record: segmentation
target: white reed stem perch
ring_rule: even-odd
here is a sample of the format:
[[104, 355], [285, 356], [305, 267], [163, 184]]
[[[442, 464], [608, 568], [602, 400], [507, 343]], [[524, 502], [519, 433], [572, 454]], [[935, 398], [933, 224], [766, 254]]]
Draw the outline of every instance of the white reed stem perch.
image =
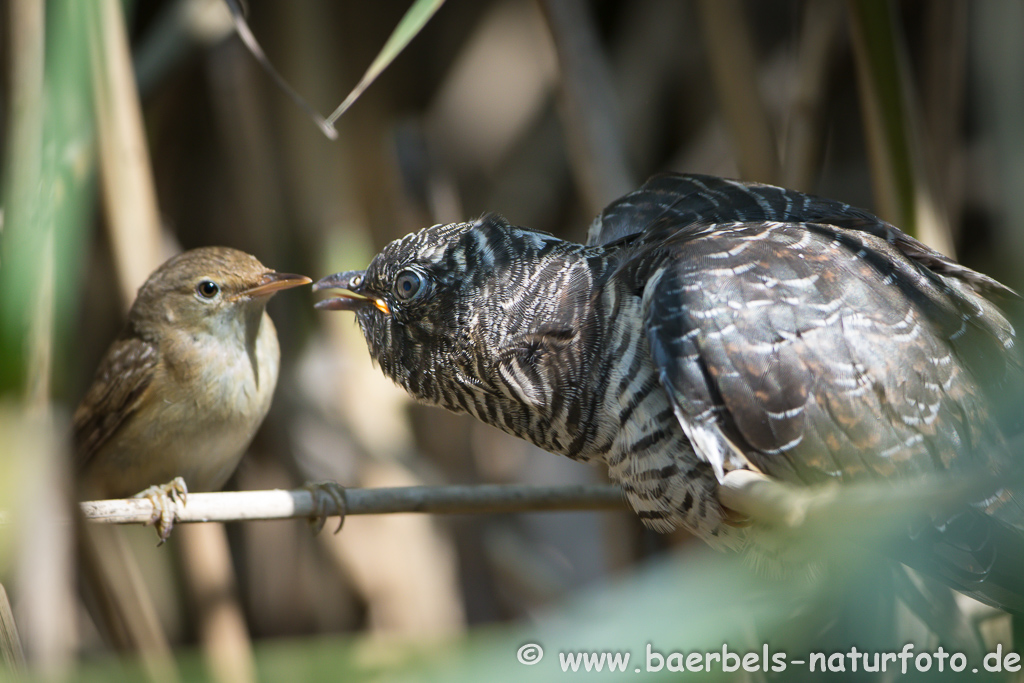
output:
[[[527, 485], [461, 485], [344, 489], [345, 510], [340, 510], [331, 496], [316, 496], [308, 489], [203, 493], [189, 493], [185, 506], [177, 506], [176, 522], [218, 522], [299, 518], [307, 519], [325, 516], [403, 513], [473, 514], [568, 510], [627, 509], [620, 487], [610, 485], [534, 486]], [[718, 492], [722, 505], [749, 518], [753, 522], [791, 530], [827, 527], [838, 519], [853, 520], [905, 519], [922, 511], [959, 506], [995, 488], [990, 477], [926, 477], [897, 487], [890, 483], [866, 482], [841, 486], [835, 483], [812, 486], [794, 486], [751, 471], [728, 472]], [[90, 521], [112, 524], [147, 523], [154, 513], [150, 500], [134, 498], [83, 502], [80, 507]]]
[[[592, 509], [626, 509], [621, 490], [614, 485], [540, 486], [514, 485], [474, 485], [470, 486], [423, 486], [367, 489], [344, 489], [346, 515], [420, 512], [428, 513], [469, 514]], [[318, 509], [313, 493], [307, 489], [205, 493], [190, 493], [184, 506], [177, 506], [176, 522], [181, 523], [191, 522], [263, 520], [317, 517], [321, 514], [336, 516], [343, 513], [328, 496], [322, 496], [323, 507]], [[153, 505], [149, 500], [133, 498], [82, 502], [84, 516], [94, 522], [116, 524], [147, 523], [153, 515]]]

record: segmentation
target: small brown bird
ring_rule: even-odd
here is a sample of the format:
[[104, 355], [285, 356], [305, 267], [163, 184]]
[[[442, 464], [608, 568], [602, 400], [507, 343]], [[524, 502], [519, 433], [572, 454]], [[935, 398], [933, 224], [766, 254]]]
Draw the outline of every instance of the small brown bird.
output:
[[163, 541], [173, 525], [173, 513], [166, 496], [182, 497], [189, 491], [217, 490], [228, 480], [268, 411], [278, 375], [280, 354], [275, 327], [264, 309], [271, 296], [281, 290], [311, 283], [308, 277], [271, 271], [249, 254], [226, 247], [206, 247], [185, 252], [162, 264], [140, 289], [130, 311], [126, 327], [107, 352], [98, 369], [93, 382], [74, 415], [80, 494], [85, 497], [126, 497], [135, 494], [152, 498], [158, 511], [153, 520]]

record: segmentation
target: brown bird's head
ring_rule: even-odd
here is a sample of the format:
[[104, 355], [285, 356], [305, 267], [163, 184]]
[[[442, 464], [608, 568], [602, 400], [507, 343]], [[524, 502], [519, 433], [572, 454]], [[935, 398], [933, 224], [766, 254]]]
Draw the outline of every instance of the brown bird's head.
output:
[[214, 333], [254, 320], [258, 322], [268, 300], [278, 291], [310, 283], [310, 278], [300, 275], [277, 272], [266, 267], [254, 257], [242, 251], [225, 247], [204, 247], [187, 251], [172, 258], [159, 267], [141, 287], [130, 312], [132, 322], [140, 326], [169, 324]]

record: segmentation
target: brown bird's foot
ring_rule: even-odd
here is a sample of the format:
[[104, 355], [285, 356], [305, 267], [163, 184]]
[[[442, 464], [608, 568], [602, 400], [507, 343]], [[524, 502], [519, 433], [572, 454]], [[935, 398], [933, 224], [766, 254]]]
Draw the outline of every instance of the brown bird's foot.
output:
[[339, 533], [344, 523], [347, 506], [344, 486], [332, 481], [316, 481], [303, 484], [300, 488], [307, 490], [312, 494], [316, 512], [316, 516], [309, 519], [309, 523], [315, 535], [319, 533], [325, 524], [327, 517], [335, 514], [339, 514], [339, 522], [334, 534]]
[[188, 493], [187, 487], [183, 478], [179, 476], [167, 483], [149, 487], [132, 497], [137, 498], [144, 498], [150, 501], [154, 508], [153, 515], [146, 525], [154, 525], [159, 537], [158, 546], [162, 545], [169, 537], [176, 519], [176, 507], [185, 505]]

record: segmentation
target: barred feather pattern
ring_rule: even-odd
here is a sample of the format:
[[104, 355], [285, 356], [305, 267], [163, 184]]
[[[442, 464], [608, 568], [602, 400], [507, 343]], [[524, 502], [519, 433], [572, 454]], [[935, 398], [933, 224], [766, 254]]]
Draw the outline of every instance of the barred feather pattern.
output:
[[[647, 525], [662, 532], [682, 526], [715, 543], [736, 546], [738, 531], [721, 526], [722, 511], [714, 494], [717, 484], [712, 466], [696, 455], [679, 426], [651, 359], [643, 328], [636, 324], [642, 308], [641, 292], [631, 291], [610, 276], [619, 262], [609, 251], [566, 242], [540, 232], [510, 226], [492, 214], [472, 223], [433, 226], [388, 245], [367, 268], [361, 286], [365, 294], [386, 298], [391, 314], [367, 307], [356, 312], [373, 357], [384, 373], [422, 402], [466, 414], [546, 449], [584, 462], [606, 462], [611, 478], [621, 484], [632, 507]], [[397, 274], [412, 269], [429, 278], [431, 291], [419, 301], [403, 302], [390, 293]]]
[[[566, 242], [488, 214], [475, 222], [428, 227], [387, 246], [359, 276], [353, 292], [379, 305], [354, 307], [371, 354], [383, 371], [420, 401], [470, 415], [553, 452], [586, 462], [604, 462], [645, 524], [661, 532], [682, 526], [716, 545], [744, 544], [744, 532], [725, 525], [716, 494], [718, 480], [731, 468], [753, 468], [793, 483], [865, 479], [906, 479], [933, 471], [1012, 473], [1019, 467], [1003, 440], [1022, 425], [1017, 404], [1000, 399], [1024, 384], [1014, 329], [994, 301], [1018, 297], [996, 281], [950, 260], [863, 210], [779, 188], [702, 176], [661, 175], [608, 207], [593, 225], [589, 246]], [[973, 508], [1016, 529], [1024, 529], [1024, 512], [1008, 490], [995, 490]], [[961, 588], [971, 580], [982, 553], [973, 550], [942, 566]], [[962, 547], [946, 520], [935, 520], [936, 535], [927, 542]], [[1000, 404], [1011, 405], [1015, 415], [997, 415]], [[981, 519], [970, 515], [959, 528], [966, 529]]]

